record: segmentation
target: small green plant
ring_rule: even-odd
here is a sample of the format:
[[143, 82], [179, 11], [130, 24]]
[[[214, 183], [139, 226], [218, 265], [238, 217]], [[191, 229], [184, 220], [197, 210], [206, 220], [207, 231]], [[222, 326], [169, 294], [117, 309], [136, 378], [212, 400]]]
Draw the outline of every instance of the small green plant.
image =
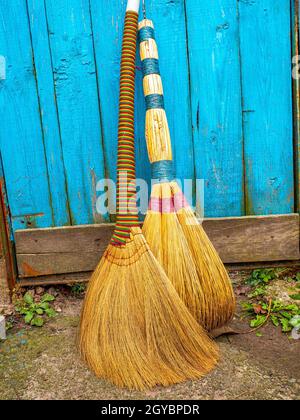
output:
[[275, 279], [278, 278], [282, 271], [283, 270], [277, 269], [258, 269], [253, 271], [250, 277], [246, 280], [246, 284], [250, 285], [252, 287], [256, 287], [260, 286], [263, 287], [267, 285], [270, 281]]
[[56, 311], [52, 308], [51, 304], [55, 299], [55, 297], [47, 293], [42, 296], [40, 302], [35, 302], [33, 297], [31, 293], [27, 292], [23, 297], [17, 301], [15, 306], [17, 312], [21, 314], [24, 318], [25, 323], [32, 326], [41, 327], [44, 325], [45, 318], [46, 316], [50, 318], [56, 316]]
[[251, 328], [259, 328], [264, 325], [265, 325], [270, 319], [274, 326], [279, 327], [280, 325], [282, 332], [287, 333], [291, 331], [295, 327], [294, 323], [300, 319], [300, 308], [296, 305], [286, 305], [278, 301], [273, 301], [269, 303], [264, 302], [252, 303], [248, 302], [242, 303], [242, 307], [244, 312], [246, 316], [251, 318], [250, 323]]
[[251, 299], [261, 297], [265, 295], [267, 286], [268, 286], [269, 282], [277, 278], [278, 278], [279, 274], [280, 274], [281, 270], [269, 269], [257, 269], [252, 272], [250, 277], [246, 280], [246, 284], [252, 287], [253, 291], [252, 289], [251, 293], [247, 296]]
[[81, 295], [85, 292], [86, 288], [86, 284], [84, 283], [76, 283], [71, 286], [71, 292], [75, 295]]

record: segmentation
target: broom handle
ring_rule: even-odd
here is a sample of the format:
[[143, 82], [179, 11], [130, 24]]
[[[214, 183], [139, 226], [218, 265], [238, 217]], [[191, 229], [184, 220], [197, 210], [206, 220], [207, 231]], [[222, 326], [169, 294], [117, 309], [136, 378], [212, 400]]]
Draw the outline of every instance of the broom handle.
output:
[[136, 205], [136, 188], [134, 130], [134, 105], [135, 83], [136, 40], [138, 25], [138, 15], [140, 0], [128, 0], [125, 21], [122, 50], [120, 85], [119, 119], [118, 136], [118, 155], [117, 178], [117, 213], [116, 228], [111, 242], [116, 245], [124, 245], [130, 237], [131, 228], [139, 226], [138, 213]]
[[155, 39], [154, 26], [152, 20], [144, 19], [139, 25], [139, 32], [140, 54], [142, 62], [143, 78], [143, 85], [146, 104], [146, 136], [149, 159], [152, 164], [152, 178], [158, 179], [162, 182], [169, 182], [175, 179], [174, 173], [172, 150], [169, 128], [166, 114], [164, 106], [164, 98], [162, 81], [159, 69], [159, 58], [157, 45]]

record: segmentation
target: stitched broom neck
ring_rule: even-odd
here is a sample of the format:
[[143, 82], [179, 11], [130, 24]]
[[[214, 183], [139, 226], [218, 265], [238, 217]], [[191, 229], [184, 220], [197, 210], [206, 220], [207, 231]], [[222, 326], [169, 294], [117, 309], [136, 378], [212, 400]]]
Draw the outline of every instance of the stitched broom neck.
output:
[[135, 159], [134, 132], [134, 110], [135, 76], [136, 40], [138, 21], [138, 14], [129, 10], [126, 14], [122, 50], [120, 85], [119, 120], [118, 137], [117, 196], [117, 218], [116, 229], [111, 242], [116, 245], [120, 245], [125, 244], [130, 237], [130, 233], [131, 227], [139, 226], [138, 214], [136, 206]]

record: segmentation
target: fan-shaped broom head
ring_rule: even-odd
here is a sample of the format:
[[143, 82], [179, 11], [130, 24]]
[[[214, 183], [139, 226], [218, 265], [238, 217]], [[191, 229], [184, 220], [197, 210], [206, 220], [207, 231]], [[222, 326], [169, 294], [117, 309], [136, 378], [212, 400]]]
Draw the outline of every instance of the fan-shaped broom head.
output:
[[216, 346], [210, 339], [192, 316], [179, 297], [165, 273], [151, 252], [139, 228], [133, 228], [131, 234], [131, 239], [123, 246], [109, 245], [89, 284], [81, 320], [80, 348], [84, 359], [97, 376], [108, 379], [116, 385], [140, 390], [158, 385], [166, 386], [190, 379], [197, 379], [209, 372], [217, 364], [218, 352]]
[[149, 157], [152, 165], [152, 177], [155, 181], [152, 191], [150, 205], [143, 228], [143, 232], [155, 255], [162, 264], [179, 295], [196, 318], [208, 331], [217, 328], [231, 321], [235, 308], [235, 298], [228, 274], [219, 256], [187, 202], [175, 179], [172, 150], [170, 135], [164, 104], [163, 88], [159, 70], [158, 53], [152, 20], [145, 20], [140, 23], [139, 28], [140, 51], [144, 76], [143, 83], [146, 102], [146, 137]]

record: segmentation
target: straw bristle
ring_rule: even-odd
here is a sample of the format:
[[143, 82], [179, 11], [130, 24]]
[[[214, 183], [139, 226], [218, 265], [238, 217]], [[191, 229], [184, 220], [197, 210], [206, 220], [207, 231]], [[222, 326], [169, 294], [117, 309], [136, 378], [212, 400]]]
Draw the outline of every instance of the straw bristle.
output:
[[79, 346], [83, 357], [97, 376], [105, 378], [119, 386], [142, 390], [157, 385], [165, 386], [200, 377], [209, 372], [217, 364], [218, 352], [216, 346], [197, 323], [183, 303], [163, 270], [151, 252], [139, 228], [133, 228], [131, 240], [124, 246], [118, 248], [110, 245], [90, 281], [82, 313]]
[[[205, 315], [202, 321], [202, 325], [209, 331], [227, 324], [233, 317], [236, 305], [235, 297], [232, 285], [227, 271], [221, 259], [202, 226], [199, 222], [190, 206], [186, 204], [182, 208], [177, 210], [177, 216], [184, 233], [197, 268], [199, 280], [207, 301]], [[174, 197], [182, 195], [181, 189], [175, 181], [171, 185]]]
[[153, 185], [151, 197], [151, 203], [160, 202], [160, 210], [151, 208], [148, 212], [144, 223], [143, 232], [150, 247], [155, 256], [162, 265], [180, 297], [186, 305], [194, 317], [209, 331], [224, 325], [232, 319], [235, 308], [235, 299], [231, 283], [227, 272], [221, 260], [202, 227], [192, 211], [185, 201], [182, 192], [176, 182]]
[[[160, 263], [164, 268], [168, 277], [172, 283], [180, 297], [186, 305], [192, 314], [198, 321], [205, 319], [206, 307], [206, 300], [202, 289], [198, 280], [198, 273], [193, 259], [190, 252], [188, 244], [181, 226], [175, 212], [165, 208], [165, 211], [160, 212], [149, 210], [147, 214], [143, 228], [144, 233], [151, 250]], [[170, 184], [158, 184], [153, 187], [151, 198], [153, 200], [163, 199], [166, 204], [172, 200], [172, 192]]]

